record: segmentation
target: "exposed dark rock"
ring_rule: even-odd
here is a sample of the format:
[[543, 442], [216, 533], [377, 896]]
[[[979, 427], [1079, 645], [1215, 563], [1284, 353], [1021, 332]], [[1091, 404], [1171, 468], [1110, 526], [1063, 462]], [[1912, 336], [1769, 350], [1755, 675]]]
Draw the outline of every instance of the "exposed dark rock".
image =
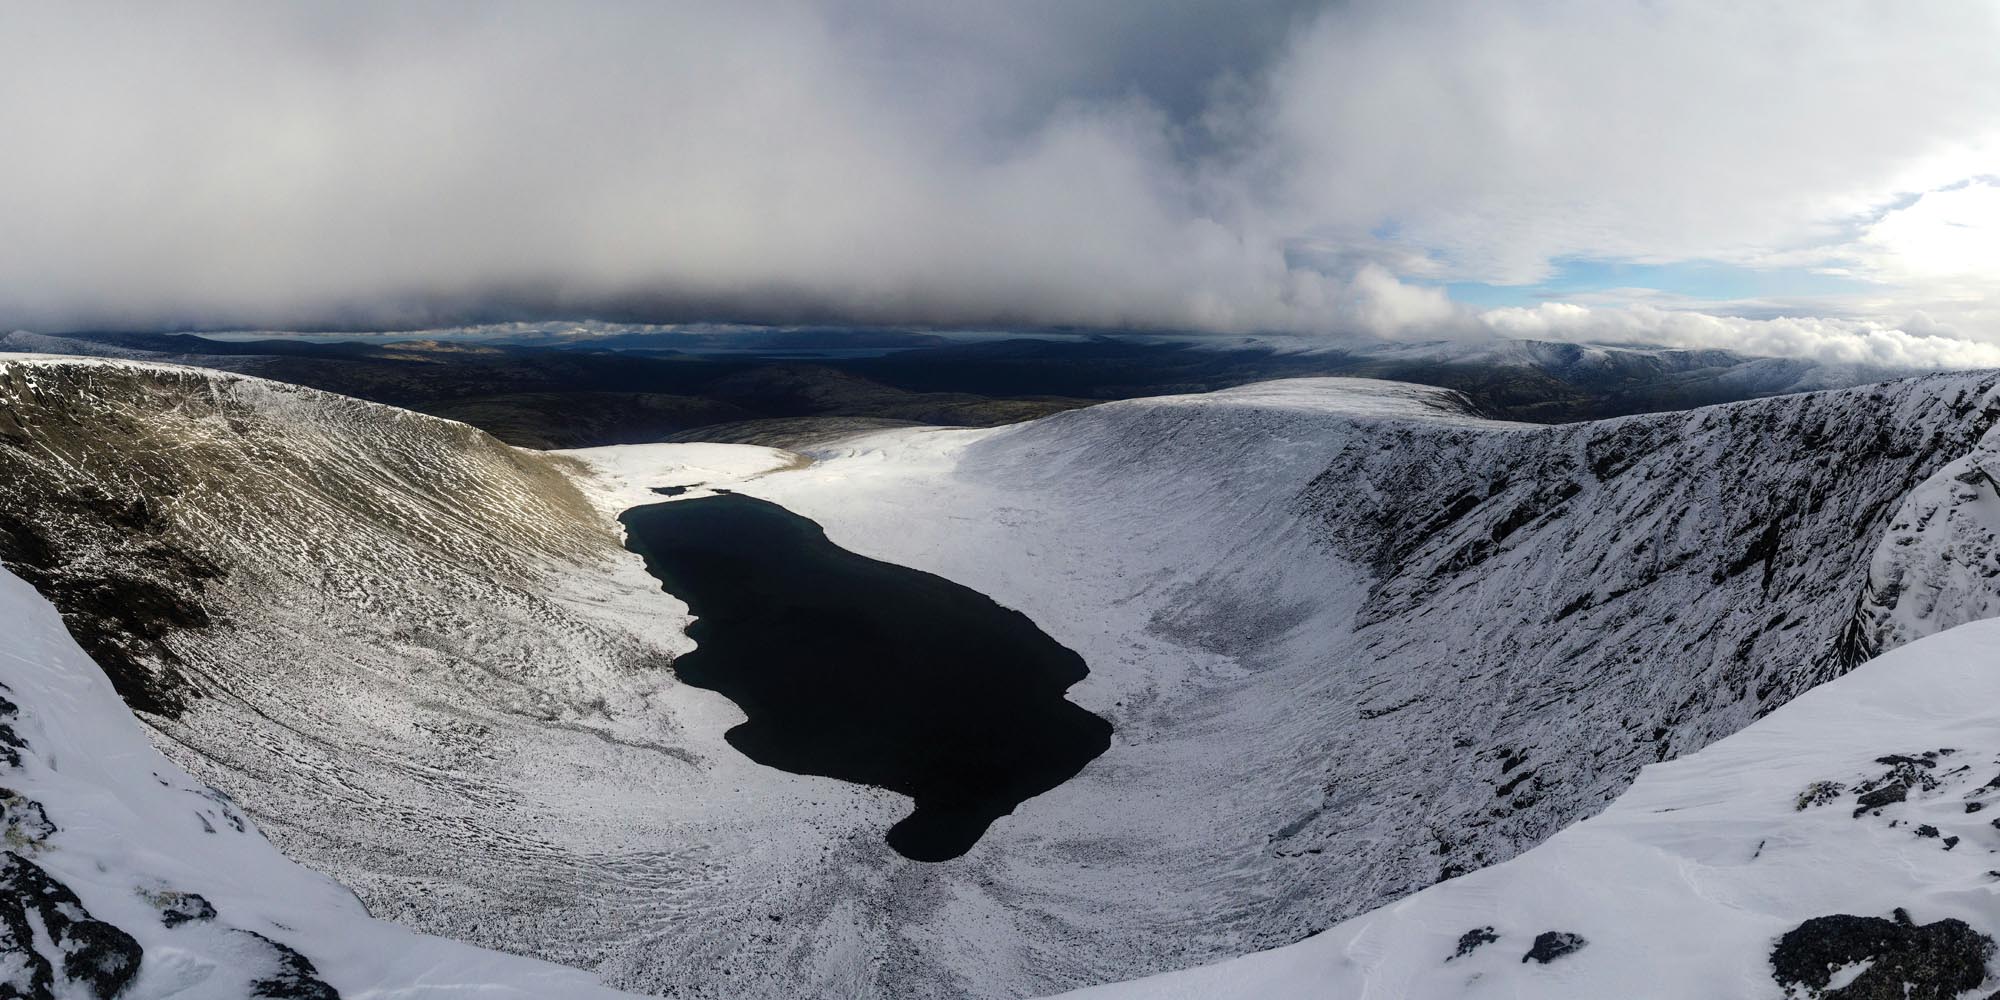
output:
[[1802, 811], [1810, 807], [1822, 805], [1837, 798], [1846, 790], [1842, 783], [1833, 781], [1815, 781], [1802, 791], [1795, 801], [1795, 810]]
[[[135, 710], [172, 717], [184, 710], [190, 692], [180, 668], [182, 660], [167, 644], [168, 637], [179, 631], [207, 629], [211, 620], [196, 596], [202, 584], [220, 573], [198, 556], [178, 552], [162, 569], [183, 586], [177, 588], [154, 578], [117, 573], [51, 576], [28, 580], [62, 611], [64, 621], [80, 646], [100, 665], [122, 698]], [[32, 575], [12, 566], [26, 580]]]
[[10, 767], [19, 767], [22, 761], [21, 752], [29, 748], [28, 742], [16, 733], [11, 724], [0, 722], [0, 762]]
[[1533, 778], [1534, 771], [1526, 771], [1517, 775], [1504, 784], [1495, 789], [1496, 797], [1504, 797], [1510, 794], [1522, 783]]
[[1764, 524], [1762, 532], [1743, 554], [1714, 576], [1714, 581], [1718, 583], [1735, 576], [1756, 565], [1762, 565], [1761, 588], [1768, 592], [1775, 572], [1782, 539], [1782, 526], [1780, 520], [1774, 517]]
[[[233, 798], [220, 789], [212, 787], [203, 787], [197, 794], [218, 806], [219, 817], [238, 833], [247, 832], [248, 825], [236, 807]], [[207, 819], [203, 816], [203, 823], [207, 825]]]
[[131, 935], [111, 924], [86, 918], [71, 925], [64, 946], [66, 954], [63, 964], [64, 975], [70, 980], [85, 984], [97, 998], [113, 998], [123, 992], [138, 971], [142, 954], [141, 947]]
[[1359, 708], [1357, 715], [1363, 721], [1378, 719], [1419, 703], [1426, 699], [1424, 695], [1419, 694], [1386, 706], [1368, 707]]
[[218, 913], [213, 905], [202, 896], [192, 893], [173, 891], [154, 896], [154, 902], [160, 907], [162, 924], [170, 928], [191, 922], [206, 922], [214, 920]]
[[1859, 793], [1854, 814], [1857, 818], [1867, 811], [1906, 800], [1911, 790], [1933, 792], [1944, 784], [1937, 773], [1938, 759], [1956, 752], [1951, 748], [1940, 748], [1917, 755], [1893, 754], [1878, 757], [1874, 762], [1887, 766], [1887, 770], [1874, 778], [1857, 784], [1854, 789]]
[[1600, 480], [1608, 480], [1625, 471], [1649, 453], [1652, 442], [1647, 439], [1645, 426], [1634, 423], [1620, 423], [1611, 425], [1588, 441], [1586, 447], [1586, 461], [1592, 472]]
[[1554, 618], [1553, 622], [1559, 622], [1582, 610], [1589, 608], [1594, 601], [1596, 595], [1592, 592], [1586, 592], [1568, 602], [1559, 609]]
[[1853, 815], [1858, 816], [1867, 811], [1890, 804], [1905, 801], [1908, 789], [1906, 785], [1899, 783], [1893, 783], [1860, 795], [1857, 799], [1857, 807]]
[[340, 1000], [340, 995], [333, 987], [318, 978], [316, 967], [308, 958], [286, 945], [255, 932], [243, 931], [270, 947], [275, 954], [278, 968], [274, 975], [252, 982], [252, 996], [277, 1000]]
[[1876, 763], [1898, 767], [1912, 767], [1935, 768], [1936, 764], [1935, 759], [1936, 754], [1934, 751], [1919, 757], [1896, 754], [1882, 756], [1875, 759]]
[[[210, 619], [198, 596], [206, 584], [224, 575], [221, 566], [205, 555], [163, 540], [166, 516], [149, 491], [111, 497], [55, 488], [7, 449], [0, 446], [0, 474], [14, 476], [14, 492], [24, 494], [38, 521], [0, 513], [0, 561], [57, 606], [76, 641], [103, 669], [132, 708], [171, 717], [184, 709], [187, 692], [180, 659], [166, 641], [174, 632], [207, 628]], [[144, 481], [132, 487], [171, 496], [172, 486], [135, 468]], [[51, 535], [52, 524], [62, 524], [63, 539]], [[78, 557], [76, 551], [98, 552], [94, 560]]]
[[[1917, 927], [1900, 907], [1891, 919], [1840, 914], [1811, 918], [1780, 938], [1770, 957], [1776, 983], [1789, 990], [1801, 990], [1817, 1000], [1950, 1000], [1979, 985], [1986, 979], [1986, 962], [1994, 954], [1994, 941], [1958, 919], [1945, 919]], [[1872, 963], [1847, 985], [1830, 990], [1834, 974], [1862, 962]]]
[[5, 788], [0, 788], [0, 840], [9, 848], [18, 849], [41, 843], [56, 832], [57, 828], [48, 818], [41, 804]]
[[[0, 697], [0, 762], [10, 767], [19, 767], [21, 763], [21, 751], [29, 748], [28, 743], [15, 732], [11, 724], [6, 721], [18, 717], [18, 705], [4, 697]], [[4, 685], [0, 684], [0, 690], [12, 690]]]
[[0, 853], [0, 957], [11, 972], [0, 981], [0, 996], [14, 1000], [52, 1000], [56, 995], [54, 955], [42, 953], [35, 923], [61, 958], [61, 974], [66, 982], [83, 986], [98, 1000], [108, 1000], [121, 994], [138, 970], [143, 951], [135, 940], [121, 929], [91, 917], [73, 892], [28, 860], [10, 851]]
[[1, 885], [8, 891], [6, 896], [0, 896], [0, 956], [8, 967], [5, 978], [0, 980], [0, 996], [12, 1000], [53, 1000], [54, 971], [49, 959], [37, 950], [33, 927], [26, 917], [27, 907], [33, 903], [27, 895], [21, 894], [17, 879], [10, 876]]
[[1552, 930], [1543, 932], [1536, 937], [1531, 948], [1520, 960], [1524, 963], [1532, 961], [1545, 964], [1580, 950], [1589, 942], [1580, 934]]
[[1447, 961], [1468, 955], [1483, 945], [1497, 941], [1499, 936], [1491, 925], [1466, 931], [1458, 940], [1454, 954], [1446, 959]]

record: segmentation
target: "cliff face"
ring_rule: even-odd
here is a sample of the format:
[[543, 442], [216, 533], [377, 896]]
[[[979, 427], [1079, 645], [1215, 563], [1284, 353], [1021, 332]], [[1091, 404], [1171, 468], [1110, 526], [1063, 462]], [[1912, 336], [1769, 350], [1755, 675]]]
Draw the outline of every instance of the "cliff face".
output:
[[[1332, 547], [1372, 569], [1370, 592], [1357, 613], [1353, 715], [1330, 727], [1341, 747], [1327, 776], [1330, 788], [1385, 771], [1428, 775], [1420, 789], [1407, 789], [1405, 830], [1432, 845], [1432, 859], [1408, 859], [1364, 875], [1387, 896], [1512, 855], [1592, 811], [1625, 787], [1641, 765], [1693, 752], [1886, 648], [1990, 613], [1993, 574], [1945, 575], [1972, 550], [1991, 563], [1992, 531], [1964, 523], [1981, 505], [1976, 469], [2000, 412], [1994, 376], [1938, 376], [1878, 386], [1508, 434], [1417, 426], [1384, 429], [1346, 447], [1297, 500]], [[1883, 603], [1892, 589], [1922, 589], [1926, 614], [1883, 627]], [[1957, 515], [1929, 514], [1940, 496], [1958, 497]], [[1309, 823], [1297, 838], [1338, 837]]]

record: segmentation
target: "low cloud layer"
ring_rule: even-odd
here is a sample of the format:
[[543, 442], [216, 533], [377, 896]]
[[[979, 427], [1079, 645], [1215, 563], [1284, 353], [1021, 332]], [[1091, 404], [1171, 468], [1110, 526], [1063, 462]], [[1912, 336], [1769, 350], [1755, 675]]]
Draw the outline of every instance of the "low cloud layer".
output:
[[1810, 317], [1753, 319], [1644, 307], [1597, 309], [1566, 303], [1547, 303], [1535, 308], [1506, 308], [1480, 313], [1476, 320], [1489, 333], [1512, 338], [1687, 348], [1727, 348], [1754, 355], [1815, 358], [1826, 362], [1898, 369], [1973, 368], [2000, 367], [2000, 344], [1941, 334], [1916, 333], [1877, 321]]
[[[1018, 324], [1428, 336], [1493, 330], [1807, 352], [1859, 360], [1888, 352], [1949, 364], [1961, 341], [2000, 340], [2000, 316], [1975, 262], [2000, 255], [2000, 218], [1983, 179], [2000, 144], [2000, 13], [1992, 5], [1407, 3], [1216, 5], [1035, 0], [986, 8], [884, 1], [819, 4], [23, 5], [0, 6], [0, 324], [35, 327], [432, 322], [569, 311], [661, 320], [842, 321], [928, 325]], [[1836, 270], [1871, 290], [1813, 320], [1727, 320], [1646, 306], [1475, 311], [1448, 299], [1443, 282], [1532, 282], [1579, 257]]]

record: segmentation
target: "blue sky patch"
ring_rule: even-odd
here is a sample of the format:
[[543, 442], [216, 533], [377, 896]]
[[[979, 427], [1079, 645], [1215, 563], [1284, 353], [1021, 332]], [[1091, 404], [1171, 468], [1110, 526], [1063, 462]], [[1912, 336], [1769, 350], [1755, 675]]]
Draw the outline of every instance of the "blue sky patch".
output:
[[1722, 302], [1764, 299], [1785, 299], [1852, 294], [1868, 290], [1871, 286], [1856, 279], [1796, 268], [1758, 269], [1707, 261], [1654, 264], [1615, 260], [1567, 258], [1553, 261], [1556, 273], [1542, 282], [1526, 285], [1499, 285], [1477, 282], [1455, 282], [1444, 286], [1453, 299], [1476, 307], [1531, 306], [1543, 301], [1573, 299], [1616, 289], [1648, 289], [1669, 297], [1700, 302]]

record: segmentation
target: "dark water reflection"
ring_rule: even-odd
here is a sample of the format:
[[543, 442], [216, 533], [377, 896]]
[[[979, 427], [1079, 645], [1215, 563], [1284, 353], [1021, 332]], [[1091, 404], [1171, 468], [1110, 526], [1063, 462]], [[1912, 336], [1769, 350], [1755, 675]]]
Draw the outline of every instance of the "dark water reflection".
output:
[[1065, 690], [1088, 674], [1084, 662], [1020, 614], [939, 576], [858, 556], [833, 544], [817, 524], [771, 503], [739, 494], [633, 507], [620, 518], [628, 528], [627, 545], [698, 618], [688, 631], [699, 647], [675, 663], [681, 679], [731, 698], [749, 719], [726, 734], [730, 744], [754, 760], [779, 769], [883, 787], [914, 798], [915, 810], [886, 833], [891, 848], [916, 861], [944, 861], [966, 853], [996, 818], [1067, 780], [1109, 747], [1111, 724], [1064, 699]]

